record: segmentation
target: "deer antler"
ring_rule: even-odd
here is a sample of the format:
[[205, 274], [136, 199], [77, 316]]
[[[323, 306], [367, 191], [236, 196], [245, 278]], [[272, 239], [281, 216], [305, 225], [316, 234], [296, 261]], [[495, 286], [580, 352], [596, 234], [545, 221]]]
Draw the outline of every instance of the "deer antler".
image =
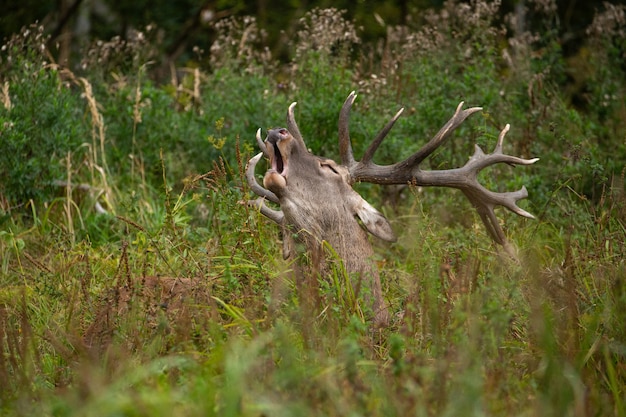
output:
[[297, 124], [295, 120], [294, 112], [294, 108], [298, 102], [292, 102], [288, 109], [287, 118], [287, 129], [291, 134], [301, 145], [303, 149], [307, 149], [306, 145], [300, 132]]
[[411, 184], [423, 186], [442, 186], [460, 189], [476, 209], [486, 227], [491, 238], [497, 243], [505, 247], [507, 251], [511, 250], [504, 233], [494, 213], [495, 206], [501, 205], [521, 216], [534, 219], [534, 216], [516, 205], [516, 201], [528, 197], [528, 192], [524, 186], [519, 191], [498, 193], [488, 190], [478, 182], [477, 175], [484, 168], [499, 163], [506, 163], [512, 165], [531, 165], [540, 158], [524, 159], [504, 154], [502, 150], [503, 140], [510, 127], [508, 123], [500, 133], [496, 147], [491, 154], [485, 154], [477, 144], [474, 154], [463, 167], [457, 169], [426, 171], [421, 169], [419, 165], [450, 136], [453, 131], [471, 115], [483, 109], [479, 107], [474, 107], [463, 110], [463, 101], [459, 104], [453, 116], [427, 144], [402, 162], [384, 166], [375, 164], [372, 160], [374, 153], [403, 111], [401, 108], [380, 132], [368, 148], [360, 162], [354, 159], [349, 133], [349, 114], [357, 94], [352, 92], [342, 106], [339, 119], [339, 145], [342, 164], [349, 167], [352, 182], [367, 182], [381, 184]]
[[259, 184], [254, 175], [256, 165], [263, 155], [263, 153], [260, 153], [249, 160], [246, 170], [246, 177], [247, 181], [250, 186], [252, 191], [261, 197], [254, 200], [248, 200], [248, 204], [256, 207], [260, 210], [262, 214], [279, 224], [282, 224], [284, 219], [284, 215], [282, 211], [269, 208], [265, 203], [266, 199], [275, 203], [279, 203], [278, 197], [272, 192], [266, 189]]

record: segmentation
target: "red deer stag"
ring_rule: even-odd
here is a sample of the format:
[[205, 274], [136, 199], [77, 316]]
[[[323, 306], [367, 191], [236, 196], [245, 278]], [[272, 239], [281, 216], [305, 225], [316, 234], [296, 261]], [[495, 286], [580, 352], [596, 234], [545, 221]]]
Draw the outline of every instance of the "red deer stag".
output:
[[[294, 257], [296, 244], [304, 247], [313, 271], [322, 275], [328, 271], [328, 261], [324, 248], [324, 242], [332, 247], [342, 261], [356, 288], [365, 287], [375, 325], [383, 325], [388, 322], [388, 310], [384, 301], [377, 267], [372, 259], [374, 253], [365, 230], [386, 241], [396, 240], [388, 220], [351, 188], [354, 182], [367, 182], [379, 184], [410, 184], [424, 186], [443, 186], [461, 189], [478, 212], [492, 239], [510, 252], [511, 248], [494, 213], [495, 206], [501, 205], [521, 216], [533, 218], [531, 214], [516, 205], [517, 201], [528, 196], [526, 187], [514, 192], [493, 192], [483, 187], [477, 180], [478, 173], [486, 167], [499, 163], [514, 165], [531, 165], [539, 158], [525, 159], [502, 154], [503, 139], [509, 129], [509, 124], [501, 131], [494, 152], [487, 155], [476, 145], [474, 154], [462, 168], [428, 171], [421, 169], [420, 164], [441, 145], [466, 118], [483, 109], [475, 107], [463, 110], [463, 101], [459, 104], [453, 116], [427, 144], [405, 160], [388, 166], [377, 165], [372, 160], [375, 152], [404, 109], [399, 110], [375, 138], [359, 162], [354, 159], [349, 132], [349, 114], [356, 96], [353, 91], [345, 101], [339, 115], [339, 148], [342, 163], [316, 156], [308, 151], [295, 120], [293, 110], [296, 103], [292, 103], [287, 112], [287, 128], [270, 129], [264, 142], [261, 138], [261, 128], [256, 133], [257, 142], [262, 151], [249, 161], [246, 173], [248, 182], [253, 192], [261, 197], [249, 202], [260, 209], [261, 213], [280, 225], [283, 232], [283, 254], [285, 258]], [[262, 187], [255, 179], [255, 167], [263, 155], [269, 158], [270, 167], [265, 174]], [[279, 205], [281, 210], [274, 210], [266, 205], [266, 200]]]

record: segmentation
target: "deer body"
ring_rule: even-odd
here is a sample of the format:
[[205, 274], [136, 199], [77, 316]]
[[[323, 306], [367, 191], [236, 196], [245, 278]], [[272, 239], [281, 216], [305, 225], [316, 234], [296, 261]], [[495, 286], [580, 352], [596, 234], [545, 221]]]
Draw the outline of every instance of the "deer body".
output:
[[283, 237], [287, 242], [284, 257], [297, 256], [293, 247], [303, 246], [310, 257], [310, 271], [325, 277], [329, 271], [324, 244], [329, 245], [343, 262], [346, 271], [354, 281], [352, 287], [368, 289], [371, 309], [376, 323], [383, 324], [389, 319], [384, 301], [378, 271], [372, 260], [374, 253], [362, 224], [373, 234], [388, 241], [395, 241], [395, 236], [387, 220], [351, 187], [349, 170], [332, 160], [315, 156], [306, 149], [303, 142], [293, 137], [286, 128], [270, 129], [265, 144], [271, 166], [264, 176], [263, 183], [265, 188], [275, 194], [284, 216], [283, 222], [287, 232]]
[[[498, 193], [487, 190], [476, 179], [479, 171], [488, 166], [499, 163], [528, 165], [537, 162], [537, 158], [528, 160], [502, 154], [502, 140], [509, 129], [508, 125], [501, 131], [494, 153], [484, 154], [479, 147], [464, 167], [443, 171], [422, 171], [419, 166], [467, 117], [482, 109], [478, 107], [462, 110], [462, 102], [453, 116], [428, 143], [404, 161], [388, 166], [375, 165], [372, 160], [374, 153], [401, 113], [401, 109], [376, 137], [359, 162], [354, 159], [348, 129], [349, 112], [356, 97], [353, 91], [348, 97], [341, 110], [339, 118], [339, 146], [342, 163], [316, 156], [309, 152], [300, 133], [293, 114], [294, 102], [289, 108], [287, 116], [287, 128], [269, 129], [265, 142], [261, 138], [261, 131], [257, 130], [257, 142], [263, 152], [252, 158], [245, 173], [252, 191], [261, 197], [249, 203], [258, 207], [263, 214], [280, 225], [283, 230], [283, 254], [286, 258], [297, 256], [295, 247], [303, 247], [309, 258], [307, 275], [325, 276], [329, 266], [324, 245], [329, 245], [341, 259], [354, 287], [366, 286], [369, 291], [365, 291], [376, 325], [384, 325], [388, 319], [388, 312], [383, 297], [378, 270], [372, 258], [374, 254], [367, 232], [387, 241], [395, 241], [395, 236], [386, 218], [359, 195], [352, 187], [353, 182], [362, 181], [383, 184], [412, 184], [428, 186], [446, 186], [460, 189], [477, 210], [493, 240], [509, 251], [510, 247], [494, 213], [495, 205], [501, 205], [520, 215], [532, 218], [531, 214], [518, 207], [515, 202], [527, 196], [525, 187], [515, 192]], [[254, 177], [255, 166], [263, 155], [270, 159], [270, 167], [263, 178], [263, 188]], [[279, 204], [280, 210], [271, 209], [265, 201]]]

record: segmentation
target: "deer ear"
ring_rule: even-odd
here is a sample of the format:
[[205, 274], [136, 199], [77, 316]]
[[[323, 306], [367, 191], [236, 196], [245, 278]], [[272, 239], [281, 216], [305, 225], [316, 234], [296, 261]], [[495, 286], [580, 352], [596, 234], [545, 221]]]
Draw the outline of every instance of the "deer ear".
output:
[[357, 215], [367, 230], [375, 236], [386, 241], [395, 242], [397, 239], [387, 219], [376, 209], [367, 202], [362, 197], [358, 196], [360, 200], [356, 205], [355, 210]]

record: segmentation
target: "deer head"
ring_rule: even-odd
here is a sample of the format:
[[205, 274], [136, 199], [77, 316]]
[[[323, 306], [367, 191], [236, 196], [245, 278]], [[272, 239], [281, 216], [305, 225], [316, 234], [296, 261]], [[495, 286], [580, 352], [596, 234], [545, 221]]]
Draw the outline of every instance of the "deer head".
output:
[[264, 187], [275, 194], [288, 222], [295, 231], [305, 231], [309, 235], [320, 240], [337, 241], [328, 237], [334, 233], [339, 233], [345, 228], [344, 223], [356, 227], [358, 223], [354, 217], [358, 217], [369, 232], [385, 240], [394, 241], [395, 237], [387, 220], [355, 191], [351, 187], [351, 177], [348, 169], [332, 160], [318, 157], [309, 152], [300, 138], [295, 138], [286, 128], [269, 129], [265, 142], [266, 150], [270, 160], [271, 167], [266, 173], [263, 180]]
[[[503, 139], [509, 129], [509, 124], [501, 131], [494, 152], [486, 155], [477, 145], [473, 155], [463, 167], [449, 170], [425, 171], [419, 166], [466, 118], [482, 109], [478, 107], [462, 110], [463, 102], [459, 104], [453, 116], [428, 143], [404, 161], [386, 166], [377, 165], [372, 160], [375, 152], [404, 109], [400, 109], [375, 138], [360, 161], [354, 160], [348, 126], [349, 114], [356, 95], [353, 91], [345, 101], [339, 115], [339, 147], [342, 163], [316, 156], [308, 151], [296, 123], [293, 112], [294, 102], [289, 108], [287, 114], [287, 128], [270, 129], [264, 142], [261, 138], [261, 128], [257, 132], [256, 139], [262, 151], [250, 160], [246, 171], [247, 181], [259, 198], [249, 203], [259, 208], [260, 212], [279, 224], [283, 230], [283, 254], [286, 258], [294, 255], [294, 243], [302, 243], [310, 255], [315, 271], [325, 273], [326, 263], [322, 242], [327, 242], [342, 260], [348, 273], [363, 282], [369, 289], [370, 303], [376, 324], [384, 324], [388, 319], [387, 307], [384, 302], [378, 272], [372, 260], [373, 250], [365, 230], [386, 241], [395, 241], [395, 236], [387, 219], [352, 189], [352, 184], [360, 181], [381, 184], [407, 184], [458, 188], [464, 193], [478, 212], [492, 239], [508, 251], [512, 250], [494, 213], [495, 206], [501, 205], [521, 216], [533, 218], [531, 214], [518, 207], [516, 202], [528, 196], [526, 187], [514, 192], [497, 193], [486, 189], [477, 180], [478, 173], [485, 167], [499, 163], [531, 165], [539, 159], [524, 159], [502, 154]], [[269, 158], [270, 166], [264, 177], [262, 186], [256, 181], [254, 173], [256, 165], [263, 155]], [[274, 210], [267, 205], [267, 201], [278, 204], [281, 210]]]

